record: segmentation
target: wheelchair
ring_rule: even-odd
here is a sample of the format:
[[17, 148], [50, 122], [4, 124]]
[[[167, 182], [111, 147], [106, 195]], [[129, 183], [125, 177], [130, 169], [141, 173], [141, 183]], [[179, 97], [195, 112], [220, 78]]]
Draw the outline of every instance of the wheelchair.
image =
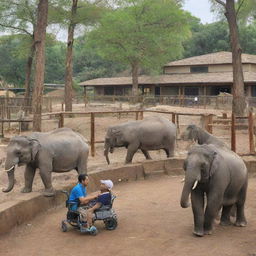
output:
[[[61, 229], [64, 233], [68, 231], [68, 224], [73, 227], [77, 229], [81, 232], [84, 233], [83, 231], [85, 226], [86, 226], [86, 222], [82, 221], [81, 218], [80, 214], [77, 210], [73, 210], [76, 205], [77, 207], [77, 203], [73, 202], [69, 202], [69, 192], [67, 191], [61, 191], [66, 194], [67, 198], [66, 203], [66, 208], [68, 209], [66, 217], [66, 219], [61, 222]], [[95, 210], [94, 214], [93, 223], [99, 220], [103, 220], [106, 230], [112, 230], [116, 229], [117, 225], [118, 225], [117, 216], [113, 208], [112, 209], [113, 202], [116, 197], [117, 196], [112, 195], [111, 201], [111, 205], [104, 205], [100, 207], [101, 208]], [[91, 235], [97, 235], [98, 231], [99, 230], [95, 229], [87, 232], [85, 232], [90, 234]]]

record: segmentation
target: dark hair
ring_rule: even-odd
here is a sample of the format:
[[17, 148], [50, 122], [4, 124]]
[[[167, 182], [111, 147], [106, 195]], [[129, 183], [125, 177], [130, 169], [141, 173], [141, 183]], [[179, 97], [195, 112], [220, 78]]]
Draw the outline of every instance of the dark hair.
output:
[[79, 183], [80, 183], [89, 177], [88, 176], [87, 174], [79, 174], [78, 179]]

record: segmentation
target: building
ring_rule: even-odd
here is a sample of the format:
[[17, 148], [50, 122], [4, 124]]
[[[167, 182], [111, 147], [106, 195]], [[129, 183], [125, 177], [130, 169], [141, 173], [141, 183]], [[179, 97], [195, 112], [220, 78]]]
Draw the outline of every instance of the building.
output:
[[[163, 68], [163, 74], [158, 76], [139, 76], [139, 87], [141, 94], [148, 95], [154, 95], [158, 96], [162, 95], [167, 96], [204, 96], [217, 95], [222, 92], [232, 93], [233, 76], [232, 69], [232, 52], [218, 52], [209, 54], [187, 58], [167, 63]], [[110, 78], [101, 78], [88, 80], [79, 84], [85, 89], [94, 88], [95, 95], [101, 96], [108, 95], [130, 95], [132, 86], [132, 77], [114, 77]], [[245, 89], [246, 96], [251, 97], [256, 97], [256, 55], [242, 54], [242, 62], [244, 75]]]

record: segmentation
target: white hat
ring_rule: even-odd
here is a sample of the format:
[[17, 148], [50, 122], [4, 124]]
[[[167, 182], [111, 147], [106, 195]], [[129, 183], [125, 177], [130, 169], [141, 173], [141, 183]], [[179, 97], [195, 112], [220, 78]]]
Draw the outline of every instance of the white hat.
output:
[[102, 184], [106, 185], [109, 190], [111, 190], [113, 187], [113, 182], [110, 180], [100, 180], [101, 184]]

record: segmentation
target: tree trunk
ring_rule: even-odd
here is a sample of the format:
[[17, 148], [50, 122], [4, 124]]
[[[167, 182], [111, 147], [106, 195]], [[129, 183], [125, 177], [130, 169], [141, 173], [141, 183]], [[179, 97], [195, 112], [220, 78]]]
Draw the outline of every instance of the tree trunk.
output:
[[29, 55], [27, 60], [26, 69], [25, 83], [24, 88], [25, 86], [24, 104], [24, 110], [26, 116], [29, 111], [28, 107], [30, 107], [32, 102], [31, 101], [31, 80], [32, 68], [35, 51], [35, 47], [34, 36], [33, 37], [33, 41], [31, 46]]
[[138, 101], [138, 80], [139, 66], [137, 62], [136, 62], [132, 64], [132, 91], [133, 101], [134, 103]]
[[226, 3], [225, 8], [226, 6], [226, 11], [225, 15], [227, 19], [229, 25], [230, 35], [230, 40], [232, 52], [233, 74], [233, 104], [232, 109], [234, 114], [239, 116], [243, 116], [245, 111], [246, 105], [244, 91], [244, 81], [242, 63], [241, 57], [242, 51], [239, 41], [239, 35], [237, 23], [235, 5], [234, 0], [227, 0]]
[[72, 96], [73, 92], [72, 88], [73, 80], [72, 81], [73, 73], [73, 50], [74, 36], [74, 32], [76, 24], [75, 25], [74, 19], [76, 15], [77, 9], [78, 0], [73, 0], [73, 2], [71, 12], [71, 20], [68, 29], [68, 35], [67, 48], [66, 61], [65, 80], [65, 111], [72, 111]]
[[45, 42], [47, 22], [48, 10], [48, 0], [39, 0], [38, 8], [37, 13], [38, 11], [37, 18], [37, 24], [35, 34], [35, 84], [33, 92], [33, 131], [41, 131], [41, 120], [42, 104], [42, 100], [44, 84], [45, 59]]

